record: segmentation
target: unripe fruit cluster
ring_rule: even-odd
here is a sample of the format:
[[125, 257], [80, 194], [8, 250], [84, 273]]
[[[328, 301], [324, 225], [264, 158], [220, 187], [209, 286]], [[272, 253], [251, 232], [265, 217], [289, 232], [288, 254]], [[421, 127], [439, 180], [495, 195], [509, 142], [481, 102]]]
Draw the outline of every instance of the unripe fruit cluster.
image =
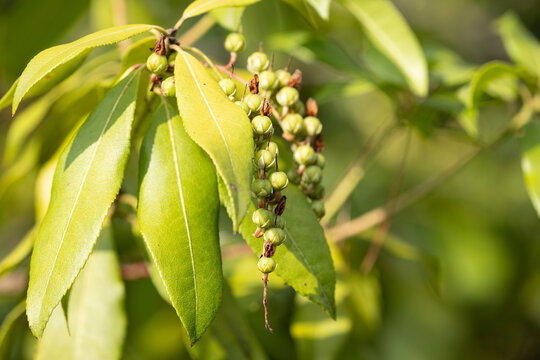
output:
[[152, 74], [152, 81], [160, 82], [160, 87], [159, 91], [165, 96], [174, 97], [176, 94], [175, 80], [173, 75], [169, 71], [170, 66], [168, 58], [166, 55], [161, 55], [154, 52], [148, 58], [146, 63], [146, 67]]

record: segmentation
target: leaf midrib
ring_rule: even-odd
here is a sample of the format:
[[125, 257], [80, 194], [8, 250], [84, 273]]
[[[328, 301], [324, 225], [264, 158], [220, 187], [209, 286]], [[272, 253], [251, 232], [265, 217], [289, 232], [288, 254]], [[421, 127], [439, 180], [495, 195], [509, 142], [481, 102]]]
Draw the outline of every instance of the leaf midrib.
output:
[[[183, 58], [199, 91], [215, 124], [218, 129], [223, 142], [227, 150], [228, 158], [231, 165], [231, 170], [233, 174], [235, 179], [238, 180], [229, 146], [226, 140], [222, 130], [209, 104], [196, 76], [190, 63], [183, 51], [179, 51]], [[227, 188], [228, 195], [233, 198], [234, 197], [230, 188], [230, 184], [227, 184], [227, 180], [225, 176], [222, 176]], [[236, 206], [231, 207], [235, 213], [236, 218]], [[219, 167], [216, 161], [216, 166], [220, 171]]]
[[[118, 98], [113, 106], [105, 124], [104, 125], [94, 150], [92, 154], [91, 159], [87, 168], [84, 175], [72, 208], [68, 217], [67, 224], [61, 239], [60, 244], [56, 253], [53, 261], [53, 265], [47, 277], [47, 283], [45, 287], [45, 291], [41, 297], [43, 299], [49, 288], [52, 275], [53, 271], [54, 271], [59, 254], [63, 246], [64, 241], [72, 219], [73, 213], [76, 207], [81, 193], [85, 183], [86, 179], [95, 159], [95, 156], [100, 145], [101, 141], [109, 123], [117, 108], [119, 103], [123, 98], [124, 94], [131, 83], [135, 79], [134, 75], [126, 84], [122, 90]], [[41, 303], [40, 310], [40, 316], [43, 309], [43, 305]]]
[[301, 257], [309, 271], [313, 274], [317, 282], [318, 286], [322, 289], [325, 289], [321, 292], [329, 309], [330, 311], [331, 309], [331, 303], [326, 293], [326, 288], [320, 281], [318, 277], [315, 273], [309, 262], [304, 254], [302, 250], [298, 245], [294, 237], [287, 228], [285, 230], [290, 239], [292, 244], [294, 245]]
[[176, 178], [177, 184], [179, 191], [180, 200], [182, 207], [182, 213], [183, 211], [190, 252], [191, 262], [192, 264], [193, 278], [195, 293], [195, 319], [194, 323], [195, 329], [195, 336], [197, 335], [198, 313], [198, 290], [196, 278], [196, 274], [195, 265], [192, 242], [190, 230], [187, 216], [187, 212], [185, 207], [185, 203], [180, 175], [179, 164], [176, 149], [176, 143], [174, 137], [172, 125], [172, 118], [170, 114], [168, 106], [164, 100], [165, 112], [166, 110], [168, 128], [171, 144], [175, 168]]

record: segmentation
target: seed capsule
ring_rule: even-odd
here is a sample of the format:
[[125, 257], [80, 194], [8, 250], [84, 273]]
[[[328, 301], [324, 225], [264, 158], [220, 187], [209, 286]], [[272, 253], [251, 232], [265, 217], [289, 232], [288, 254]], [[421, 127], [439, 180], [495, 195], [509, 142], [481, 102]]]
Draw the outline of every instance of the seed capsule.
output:
[[270, 228], [264, 232], [264, 239], [271, 242], [276, 246], [278, 246], [284, 242], [286, 238], [286, 234], [284, 230], [280, 228]]
[[168, 68], [168, 62], [167, 57], [163, 55], [159, 55], [155, 53], [153, 53], [148, 57], [146, 65], [148, 70], [153, 73], [158, 74], [164, 73]]
[[304, 132], [309, 136], [312, 136], [319, 135], [322, 131], [323, 126], [318, 118], [310, 116], [309, 116], [303, 119], [304, 128]]
[[239, 33], [230, 33], [226, 38], [224, 45], [227, 51], [237, 53], [243, 50], [245, 46], [245, 39], [243, 35]]
[[325, 214], [325, 207], [323, 202], [319, 200], [313, 200], [311, 204], [311, 207], [314, 212], [318, 218], [322, 218]]
[[316, 165], [311, 165], [306, 168], [302, 175], [302, 180], [307, 183], [310, 184], [318, 184], [322, 179], [322, 169]]
[[266, 116], [256, 116], [251, 122], [253, 132], [258, 135], [266, 135], [273, 132], [273, 127], [272, 122], [270, 118]]
[[325, 166], [325, 158], [322, 154], [318, 153], [317, 156], [316, 163], [320, 168], [324, 168]]
[[272, 90], [276, 89], [278, 85], [278, 81], [277, 77], [273, 71], [272, 71], [266, 70], [268, 71], [264, 71], [259, 74], [259, 87], [263, 90]]
[[162, 81], [161, 85], [161, 89], [162, 89], [164, 95], [170, 97], [174, 97], [176, 93], [175, 83], [174, 76], [171, 76]]
[[310, 165], [314, 163], [316, 159], [316, 154], [312, 147], [309, 145], [302, 145], [298, 147], [294, 153], [294, 158], [297, 163], [304, 165]]
[[220, 87], [223, 89], [224, 93], [228, 96], [233, 96], [236, 92], [236, 86], [233, 80], [228, 78], [226, 78], [219, 81], [219, 83]]
[[279, 153], [279, 149], [278, 146], [275, 142], [269, 141], [271, 142], [265, 142], [260, 145], [258, 149], [261, 150], [267, 150], [274, 154], [275, 154], [276, 157]]
[[278, 103], [282, 106], [290, 106], [294, 105], [297, 100], [299, 99], [299, 95], [298, 90], [292, 87], [286, 86], [279, 90], [279, 91], [276, 95], [276, 99]]
[[256, 52], [251, 54], [248, 58], [247, 63], [247, 70], [253, 73], [259, 73], [268, 68], [269, 64], [269, 60], [266, 54], [261, 52]]
[[290, 79], [291, 75], [290, 73], [284, 70], [277, 70], [275, 74], [276, 74], [279, 88], [287, 86]]
[[276, 263], [274, 259], [272, 258], [264, 257], [264, 256], [259, 259], [258, 264], [258, 268], [262, 273], [266, 274], [270, 273], [274, 271], [276, 267]]
[[244, 101], [248, 106], [252, 113], [259, 111], [262, 105], [262, 97], [258, 94], [248, 94], [244, 99]]
[[275, 155], [270, 152], [271, 151], [263, 150], [259, 150], [255, 155], [254, 161], [257, 168], [261, 169], [267, 169], [271, 167], [275, 164], [275, 159], [276, 161]]
[[251, 189], [254, 196], [258, 198], [265, 198], [270, 196], [273, 192], [273, 188], [270, 180], [266, 179], [254, 179], [252, 182]]
[[244, 112], [249, 116], [251, 113], [251, 111], [247, 103], [240, 101], [235, 101], [235, 105], [236, 104], [241, 107]]
[[287, 187], [289, 181], [286, 173], [279, 171], [273, 173], [269, 176], [269, 180], [270, 182], [272, 187], [278, 191], [282, 190]]
[[298, 134], [302, 131], [303, 127], [303, 120], [301, 115], [297, 114], [289, 114], [283, 119], [282, 123], [282, 127], [284, 132], [294, 135]]
[[270, 211], [265, 209], [259, 208], [254, 211], [252, 216], [252, 220], [255, 225], [261, 228], [266, 228], [270, 227], [273, 223], [274, 219], [274, 214]]

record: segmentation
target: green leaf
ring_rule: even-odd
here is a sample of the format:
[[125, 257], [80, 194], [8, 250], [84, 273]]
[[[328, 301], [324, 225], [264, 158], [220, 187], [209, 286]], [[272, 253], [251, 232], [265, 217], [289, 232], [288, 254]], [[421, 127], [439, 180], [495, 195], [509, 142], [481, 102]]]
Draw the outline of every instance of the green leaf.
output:
[[[30, 87], [24, 98], [31, 98], [46, 93], [72, 74], [76, 70], [82, 65], [89, 53], [89, 49], [82, 52], [73, 58], [57, 67]], [[11, 104], [12, 104], [16, 90], [20, 79], [17, 79], [13, 84], [5, 95], [0, 100], [0, 111]]]
[[[287, 237], [283, 245], [277, 249], [274, 257], [277, 263], [276, 273], [299, 293], [321, 306], [325, 311], [335, 318], [336, 312], [335, 307], [334, 292], [336, 279], [330, 251], [323, 231], [303, 193], [297, 187], [290, 186], [283, 193], [287, 198], [286, 209], [283, 215], [287, 224], [286, 229]], [[263, 240], [253, 237], [256, 227], [250, 218], [256, 206], [251, 204], [248, 215], [240, 226], [240, 232], [253, 251], [257, 255], [262, 254]]]
[[222, 285], [222, 276], [218, 229], [219, 202], [215, 169], [209, 157], [187, 134], [182, 125], [182, 120], [173, 107], [164, 102], [164, 106], [159, 108], [144, 141], [140, 167], [141, 174], [138, 213], [140, 228], [150, 254], [157, 268], [171, 302], [186, 329], [192, 344], [198, 340], [213, 320], [221, 303]]
[[504, 46], [509, 56], [516, 64], [521, 65], [537, 76], [540, 75], [540, 44], [536, 38], [525, 28], [515, 13], [508, 11], [496, 21], [496, 29], [503, 41]]
[[120, 187], [130, 147], [130, 134], [135, 106], [135, 100], [141, 71], [137, 71], [124, 79], [109, 92], [63, 151], [57, 166], [53, 181], [50, 204], [39, 230], [31, 262], [28, 296], [27, 311], [30, 326], [35, 336], [40, 337], [51, 314], [73, 282], [92, 250], [106, 214]]
[[121, 68], [119, 72], [119, 76], [125, 72], [128, 68], [136, 64], [145, 63], [150, 54], [152, 53], [150, 49], [155, 45], [156, 39], [153, 35], [140, 40], [134, 43], [128, 50], [125, 54], [122, 59], [122, 63]]
[[251, 126], [248, 118], [241, 108], [229, 100], [210, 73], [193, 56], [181, 50], [175, 60], [175, 69], [176, 91], [180, 114], [185, 128], [190, 137], [201, 147], [205, 150], [213, 161], [226, 186], [228, 195], [232, 204], [230, 216], [235, 230], [244, 217], [251, 198], [251, 192], [250, 188], [252, 172], [253, 143]]
[[329, 19], [329, 15], [331, 0], [307, 0], [307, 1], [317, 12], [322, 19], [327, 21]]
[[15, 113], [21, 100], [30, 89], [39, 81], [51, 73], [55, 69], [61, 65], [73, 59], [78, 55], [90, 49], [105, 45], [113, 44], [134, 36], [153, 29], [162, 30], [161, 28], [151, 25], [126, 25], [105, 29], [88, 35], [70, 43], [56, 46], [45, 50], [36, 55], [28, 64], [19, 79], [19, 82], [15, 91], [13, 101], [13, 108], [12, 113]]
[[75, 359], [82, 360], [89, 359], [112, 360], [120, 358], [126, 327], [126, 317], [124, 309], [125, 292], [117, 256], [113, 245], [112, 232], [110, 226], [106, 225], [102, 230], [95, 249], [74, 284], [70, 292], [67, 318], [69, 322], [69, 333], [64, 316], [62, 306], [56, 308], [45, 330], [43, 337], [38, 345], [37, 358], [45, 360], [52, 359], [62, 360]]
[[318, 103], [322, 104], [337, 98], [341, 99], [345, 97], [352, 97], [361, 96], [378, 90], [377, 86], [367, 79], [363, 78], [355, 78], [343, 83], [337, 83], [324, 85], [316, 92], [315, 97]]
[[308, 0], [281, 0], [284, 2], [290, 5], [298, 11], [314, 28], [318, 27], [317, 21], [313, 10], [308, 4]]
[[215, 20], [224, 28], [230, 31], [239, 31], [241, 24], [242, 16], [246, 7], [225, 7], [212, 10], [210, 13]]
[[37, 230], [34, 226], [25, 236], [15, 247], [11, 252], [1, 259], [0, 264], [0, 276], [1, 276], [9, 272], [15, 268], [29, 256], [32, 250], [33, 246], [36, 236]]
[[17, 342], [14, 338], [16, 334], [14, 334], [17, 321], [21, 318], [24, 313], [25, 305], [25, 301], [22, 301], [11, 310], [5, 317], [0, 327], [0, 358], [5, 359], [9, 359], [12, 355], [10, 357], [9, 353], [11, 353], [10, 348], [12, 346]]
[[186, 19], [189, 18], [200, 15], [207, 12], [218, 8], [227, 7], [244, 7], [255, 3], [261, 0], [196, 0], [191, 3], [184, 11], [182, 18]]
[[535, 209], [540, 217], [540, 118], [534, 117], [523, 129], [523, 135], [520, 139], [520, 143], [522, 152], [521, 165], [525, 182], [529, 196]]
[[416, 37], [408, 25], [403, 17], [391, 2], [387, 0], [341, 0], [345, 6], [359, 21], [362, 25], [368, 38], [378, 50], [391, 60], [402, 73], [406, 80], [411, 90], [418, 96], [426, 96], [428, 92], [428, 76], [426, 60]]

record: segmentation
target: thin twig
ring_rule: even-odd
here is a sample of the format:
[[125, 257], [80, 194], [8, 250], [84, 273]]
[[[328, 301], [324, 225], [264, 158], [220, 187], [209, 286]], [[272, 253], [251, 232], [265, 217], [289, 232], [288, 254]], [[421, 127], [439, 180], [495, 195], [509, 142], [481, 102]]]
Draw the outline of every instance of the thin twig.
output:
[[268, 330], [269, 332], [273, 334], [274, 332], [272, 328], [270, 326], [268, 319], [268, 312], [267, 299], [267, 295], [268, 285], [267, 287], [268, 279], [268, 274], [264, 274], [263, 276], [264, 288], [263, 297], [263, 301], [265, 317], [265, 326]]
[[[361, 269], [363, 273], [369, 273], [373, 267], [377, 259], [383, 244], [390, 228], [390, 215], [379, 226], [373, 238], [373, 240], [361, 264]], [[411, 130], [409, 127], [407, 134], [404, 151], [395, 179], [394, 183], [391, 187], [388, 194], [388, 200], [395, 198], [399, 194], [403, 179], [405, 166], [410, 147], [411, 139]], [[385, 212], [391, 214], [397, 204], [391, 201], [387, 201]]]

